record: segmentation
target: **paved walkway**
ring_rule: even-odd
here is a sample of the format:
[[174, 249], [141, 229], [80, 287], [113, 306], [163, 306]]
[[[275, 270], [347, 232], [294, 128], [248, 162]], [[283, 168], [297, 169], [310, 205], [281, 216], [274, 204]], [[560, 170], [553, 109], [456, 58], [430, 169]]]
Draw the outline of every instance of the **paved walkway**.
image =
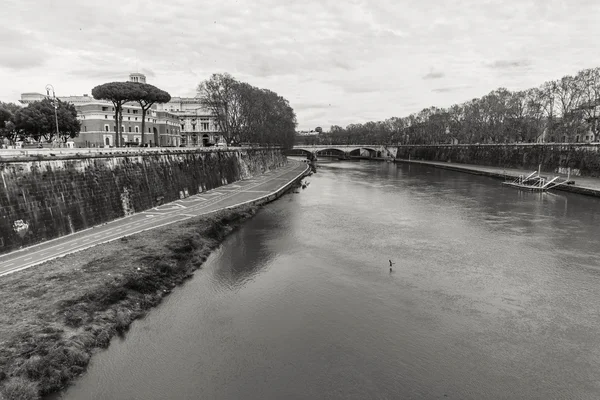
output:
[[272, 198], [278, 195], [281, 190], [306, 173], [308, 167], [305, 163], [289, 160], [286, 166], [246, 180], [239, 181], [202, 193], [169, 203], [126, 217], [55, 239], [9, 253], [0, 255], [0, 276], [34, 266], [52, 259], [143, 231], [156, 228], [220, 210]]
[[[533, 170], [528, 170], [511, 168], [507, 168], [467, 164], [445, 162], [427, 161], [400, 159], [394, 161], [399, 162], [416, 164], [429, 165], [441, 168], [472, 173], [476, 173], [501, 178], [515, 178], [521, 175], [527, 175], [535, 171]], [[571, 176], [570, 179], [575, 181], [575, 185], [563, 185], [556, 188], [556, 190], [563, 190], [598, 196], [600, 196], [600, 178]], [[542, 171], [542, 175], [551, 176], [559, 176], [565, 179], [567, 178], [567, 174], [559, 174], [551, 172], [546, 172]]]

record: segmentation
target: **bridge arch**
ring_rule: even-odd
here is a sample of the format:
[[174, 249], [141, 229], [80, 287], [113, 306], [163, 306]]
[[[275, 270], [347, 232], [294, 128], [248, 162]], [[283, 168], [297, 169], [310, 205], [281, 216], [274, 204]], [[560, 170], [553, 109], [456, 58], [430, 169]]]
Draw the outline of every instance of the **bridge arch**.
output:
[[342, 150], [334, 147], [330, 147], [330, 148], [321, 149], [316, 151], [315, 154], [318, 156], [344, 156], [346, 153]]
[[354, 156], [361, 156], [376, 157], [380, 156], [381, 152], [381, 151], [378, 150], [370, 147], [357, 147], [349, 152], [349, 155]]
[[291, 156], [305, 156], [309, 159], [312, 154], [312, 152], [308, 150], [300, 148], [294, 148], [286, 151], [286, 155]]

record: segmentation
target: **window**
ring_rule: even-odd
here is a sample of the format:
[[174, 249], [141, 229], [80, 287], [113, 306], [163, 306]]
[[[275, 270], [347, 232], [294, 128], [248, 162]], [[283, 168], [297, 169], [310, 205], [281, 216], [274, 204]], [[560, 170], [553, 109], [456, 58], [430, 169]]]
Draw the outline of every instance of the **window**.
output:
[[133, 110], [133, 114], [137, 114], [138, 112], [138, 110]]
[[121, 132], [125, 132], [125, 128], [123, 125], [121, 128]]
[[128, 128], [128, 132], [132, 132], [132, 128], [130, 125]]
[[105, 139], [105, 143], [108, 147], [110, 144], [110, 139], [111, 138], [107, 137]]
[[109, 125], [104, 125], [104, 129], [107, 133], [109, 130]]
[[167, 135], [169, 133], [169, 129], [167, 127], [166, 131]]
[[116, 126], [113, 126], [113, 131], [116, 132]]
[[131, 117], [128, 117], [128, 120], [131, 120]]
[[203, 122], [201, 123], [202, 127], [202, 130], [209, 130], [209, 123], [207, 122]]
[[84, 126], [84, 132], [87, 132], [87, 128], [88, 127]]
[[181, 131], [185, 131], [184, 130], [185, 125], [183, 124], [181, 124]]
[[135, 121], [137, 121], [137, 117], [135, 117]]
[[127, 109], [127, 113], [130, 113], [130, 109]]
[[139, 133], [139, 127], [137, 126], [135, 126], [135, 132], [138, 133]]
[[151, 133], [151, 128], [148, 128], [148, 132]]
[[102, 109], [102, 111], [108, 111], [108, 107], [103, 106]]
[[108, 118], [106, 114], [105, 117], [106, 120]]

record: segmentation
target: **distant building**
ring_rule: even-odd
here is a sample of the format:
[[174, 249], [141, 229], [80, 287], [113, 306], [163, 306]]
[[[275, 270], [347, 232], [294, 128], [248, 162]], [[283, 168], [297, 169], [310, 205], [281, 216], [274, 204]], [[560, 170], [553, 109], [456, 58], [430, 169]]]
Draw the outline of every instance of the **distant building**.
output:
[[303, 131], [296, 131], [296, 136], [303, 136], [316, 135], [320, 132], [317, 132], [313, 130], [307, 130]]
[[171, 101], [167, 103], [157, 105], [157, 110], [162, 110], [176, 116], [177, 117], [182, 144], [188, 146], [208, 146], [216, 143], [220, 141], [220, 132], [214, 114], [202, 106], [199, 98], [172, 97]]
[[[138, 103], [126, 103], [123, 107], [122, 113], [123, 117], [121, 133], [123, 138], [122, 143], [141, 143], [144, 134], [144, 143], [154, 146], [154, 134], [158, 133], [160, 146], [208, 146], [216, 143], [219, 139], [219, 132], [213, 115], [201, 107], [199, 99], [174, 97], [169, 103], [153, 105], [146, 113], [145, 132], [141, 132], [142, 110]], [[81, 96], [56, 96], [62, 101], [73, 104], [77, 111], [77, 117], [81, 124], [81, 130], [79, 136], [73, 139], [77, 147], [95, 147], [114, 146], [116, 137], [116, 124], [114, 118], [114, 106], [110, 101], [102, 100], [97, 100], [85, 94]], [[51, 96], [38, 93], [22, 93], [20, 102], [26, 105], [32, 102], [42, 100]], [[146, 75], [139, 73], [131, 73], [128, 81], [146, 83]]]

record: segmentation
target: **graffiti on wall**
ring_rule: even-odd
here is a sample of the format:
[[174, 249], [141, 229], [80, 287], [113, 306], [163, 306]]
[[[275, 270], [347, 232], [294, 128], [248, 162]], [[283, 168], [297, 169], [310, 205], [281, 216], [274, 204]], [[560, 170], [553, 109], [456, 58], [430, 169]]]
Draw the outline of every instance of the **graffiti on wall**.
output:
[[26, 235], [29, 230], [29, 225], [28, 223], [23, 221], [24, 220], [17, 220], [13, 222], [13, 228], [16, 233], [22, 238]]

